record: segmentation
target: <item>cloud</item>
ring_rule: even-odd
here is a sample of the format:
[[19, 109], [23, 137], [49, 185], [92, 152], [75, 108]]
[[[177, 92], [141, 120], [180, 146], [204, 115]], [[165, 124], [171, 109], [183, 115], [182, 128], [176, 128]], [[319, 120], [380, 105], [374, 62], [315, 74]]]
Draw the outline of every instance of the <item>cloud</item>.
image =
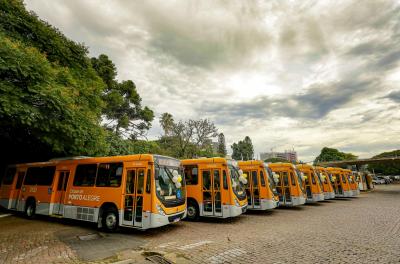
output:
[[383, 97], [386, 98], [391, 99], [393, 101], [397, 103], [400, 103], [400, 90], [398, 90], [390, 92], [387, 96]]
[[[108, 54], [118, 68], [118, 79], [134, 79], [145, 105], [149, 105], [158, 115], [167, 111], [173, 114], [176, 120], [191, 118], [210, 118], [215, 122], [220, 131], [225, 133], [228, 145], [249, 135], [252, 139], [256, 152], [266, 151], [273, 147], [276, 151], [297, 147], [301, 160], [312, 160], [323, 146], [337, 147], [364, 157], [374, 155], [386, 148], [393, 148], [399, 145], [400, 121], [398, 116], [400, 97], [400, 4], [395, 1], [348, 1], [339, 3], [334, 1], [196, 1], [109, 1], [99, 5], [97, 1], [26, 0], [27, 8], [33, 10], [43, 19], [57, 27], [69, 37], [89, 46], [90, 55]], [[161, 134], [157, 119], [148, 137], [156, 138]]]

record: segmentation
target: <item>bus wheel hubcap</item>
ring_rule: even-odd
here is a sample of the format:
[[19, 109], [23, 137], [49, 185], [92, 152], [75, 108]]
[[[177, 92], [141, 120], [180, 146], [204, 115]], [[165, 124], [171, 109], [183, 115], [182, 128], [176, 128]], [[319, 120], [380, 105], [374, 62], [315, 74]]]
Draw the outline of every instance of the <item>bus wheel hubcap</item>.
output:
[[112, 228], [115, 226], [116, 222], [116, 216], [114, 214], [111, 214], [107, 215], [106, 219], [106, 223], [107, 227]]
[[27, 211], [27, 215], [30, 216], [33, 214], [33, 207], [32, 206], [28, 206]]
[[194, 216], [195, 215], [195, 211], [197, 211], [193, 208], [195, 207], [188, 207], [188, 215], [190, 216]]

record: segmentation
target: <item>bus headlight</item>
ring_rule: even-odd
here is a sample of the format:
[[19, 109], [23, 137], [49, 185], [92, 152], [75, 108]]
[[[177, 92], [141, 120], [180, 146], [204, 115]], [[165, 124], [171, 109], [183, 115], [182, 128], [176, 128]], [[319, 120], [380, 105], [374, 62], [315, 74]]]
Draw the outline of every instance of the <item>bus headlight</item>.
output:
[[239, 200], [238, 202], [237, 198], [234, 198], [235, 205], [239, 207], [240, 207]]
[[160, 205], [156, 204], [156, 207], [160, 215], [165, 216], [166, 215], [164, 211]]

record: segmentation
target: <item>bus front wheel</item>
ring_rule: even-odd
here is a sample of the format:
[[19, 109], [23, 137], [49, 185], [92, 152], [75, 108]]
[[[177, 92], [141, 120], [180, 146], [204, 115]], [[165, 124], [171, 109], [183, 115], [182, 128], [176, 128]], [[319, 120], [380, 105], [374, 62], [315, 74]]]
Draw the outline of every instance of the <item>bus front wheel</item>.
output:
[[193, 221], [198, 220], [199, 216], [199, 209], [198, 205], [194, 202], [193, 201], [189, 201], [187, 207], [187, 219]]
[[25, 209], [25, 213], [26, 217], [30, 219], [34, 217], [35, 213], [36, 206], [35, 205], [35, 201], [31, 200], [29, 200], [27, 204]]
[[102, 227], [103, 227], [105, 231], [112, 232], [116, 231], [116, 230], [118, 227], [118, 214], [117, 210], [112, 208], [108, 208], [104, 213], [102, 217]]

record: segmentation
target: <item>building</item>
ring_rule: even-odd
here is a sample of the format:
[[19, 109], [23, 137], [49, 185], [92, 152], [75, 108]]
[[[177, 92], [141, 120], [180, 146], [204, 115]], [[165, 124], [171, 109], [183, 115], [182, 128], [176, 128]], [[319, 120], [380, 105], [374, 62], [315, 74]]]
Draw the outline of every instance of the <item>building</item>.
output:
[[293, 163], [297, 162], [297, 152], [293, 150], [285, 150], [285, 152], [268, 152], [260, 153], [260, 159], [263, 160], [274, 158], [278, 158], [288, 160], [288, 161]]

